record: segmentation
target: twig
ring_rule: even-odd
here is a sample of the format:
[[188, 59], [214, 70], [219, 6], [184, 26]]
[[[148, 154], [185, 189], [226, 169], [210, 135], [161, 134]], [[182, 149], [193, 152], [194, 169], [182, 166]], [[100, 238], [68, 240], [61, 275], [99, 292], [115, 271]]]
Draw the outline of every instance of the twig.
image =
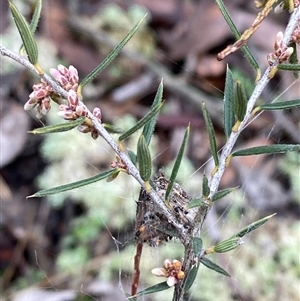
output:
[[[115, 153], [119, 156], [126, 165], [130, 175], [134, 177], [143, 188], [144, 186], [144, 182], [140, 176], [139, 172], [135, 165], [131, 161], [127, 154], [119, 149], [119, 147], [115, 140], [109, 134], [98, 120], [86, 106], [81, 100], [79, 103], [82, 107], [84, 107], [87, 113], [89, 119], [91, 119], [95, 127], [99, 133], [113, 149]], [[33, 65], [29, 61], [18, 54], [14, 52], [7, 49], [7, 48], [0, 44], [0, 52], [3, 56], [7, 56], [29, 69], [37, 74], [51, 86], [57, 94], [61, 95], [63, 98], [68, 99], [68, 92], [66, 91], [53, 80], [50, 76], [45, 73], [43, 74], [39, 74]], [[183, 226], [179, 224], [173, 215], [161, 199], [154, 190], [151, 190], [149, 194], [151, 198], [157, 205], [161, 212], [170, 222], [178, 231], [181, 240], [184, 242], [187, 236], [187, 230]]]
[[136, 295], [139, 282], [140, 274], [140, 261], [142, 253], [143, 246], [143, 242], [138, 242], [136, 246], [136, 254], [134, 258], [134, 271], [132, 285], [131, 290], [131, 294], [132, 296]]
[[[212, 177], [210, 183], [210, 198], [216, 193], [222, 176], [225, 170], [226, 166], [226, 161], [228, 157], [231, 153], [237, 139], [247, 124], [251, 117], [251, 113], [256, 102], [258, 98], [267, 85], [270, 80], [269, 75], [272, 69], [271, 67], [268, 67], [260, 81], [257, 84], [248, 102], [247, 107], [246, 113], [243, 121], [240, 126], [236, 132], [232, 132], [224, 147], [220, 158], [219, 167], [216, 173]], [[286, 28], [283, 39], [285, 45], [288, 45], [293, 31], [298, 23], [300, 18], [300, 5], [290, 17], [290, 20]]]

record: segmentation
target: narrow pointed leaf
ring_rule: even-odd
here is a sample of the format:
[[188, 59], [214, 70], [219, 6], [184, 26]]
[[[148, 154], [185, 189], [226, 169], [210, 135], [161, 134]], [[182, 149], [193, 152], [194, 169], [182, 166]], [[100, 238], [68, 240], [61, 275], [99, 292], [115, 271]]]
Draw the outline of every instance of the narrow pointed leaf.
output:
[[233, 236], [238, 237], [242, 237], [247, 234], [251, 232], [261, 226], [265, 223], [272, 217], [277, 214], [275, 212], [274, 214], [267, 216], [257, 221], [250, 224], [241, 230], [236, 234]]
[[[31, 22], [29, 26], [32, 34], [33, 36], [35, 32], [38, 24], [41, 13], [42, 5], [42, 0], [38, 0], [36, 5], [35, 8], [35, 9]], [[22, 46], [20, 48], [20, 53], [22, 53], [24, 49], [24, 45], [22, 43]]]
[[28, 57], [28, 60], [34, 65], [37, 63], [38, 59], [38, 51], [36, 43], [33, 37], [33, 35], [28, 24], [25, 19], [17, 9], [13, 3], [9, 2], [11, 12], [20, 35], [25, 49]]
[[241, 81], [236, 81], [235, 86], [234, 108], [235, 114], [237, 118], [238, 121], [242, 121], [244, 118], [246, 112], [247, 102], [247, 98], [246, 94], [245, 89]]
[[241, 150], [237, 151], [232, 154], [233, 157], [238, 156], [261, 155], [259, 154], [268, 154], [283, 153], [291, 151], [299, 151], [300, 149], [300, 144], [275, 144], [277, 145], [260, 146]]
[[300, 99], [296, 99], [294, 100], [287, 101], [281, 102], [276, 102], [259, 106], [255, 108], [255, 112], [265, 110], [279, 110], [290, 109], [298, 107], [300, 107]]
[[[231, 30], [236, 40], [240, 40], [241, 35], [239, 31], [235, 25], [232, 19], [229, 14], [229, 13], [224, 4], [222, 0], [216, 0], [216, 2], [224, 18]], [[247, 45], [240, 47], [243, 52], [246, 58], [254, 69], [255, 69], [257, 74], [256, 77], [257, 82], [260, 78], [261, 74], [258, 62], [256, 60], [250, 51]]]
[[105, 68], [110, 64], [115, 57], [119, 54], [122, 49], [133, 36], [139, 28], [146, 16], [138, 22], [128, 33], [123, 39], [112, 51], [104, 60], [104, 61], [95, 68], [91, 73], [86, 76], [80, 84], [81, 88], [85, 86], [86, 84], [92, 80]]
[[114, 170], [109, 170], [99, 174], [86, 179], [71, 183], [55, 187], [49, 189], [41, 190], [32, 195], [28, 196], [27, 198], [37, 197], [41, 197], [45, 196], [59, 193], [74, 189], [94, 183], [103, 179], [105, 179], [120, 171], [120, 169], [112, 169]]
[[169, 197], [176, 179], [181, 163], [184, 153], [187, 142], [189, 135], [190, 130], [190, 126], [189, 125], [186, 129], [182, 143], [176, 158], [171, 174], [170, 179], [166, 192], [165, 196], [165, 200], [168, 200]]
[[218, 265], [209, 260], [209, 259], [205, 257], [201, 259], [200, 258], [200, 262], [205, 266], [208, 268], [213, 270], [216, 271], [216, 272], [226, 276], [231, 277], [229, 273]]
[[115, 126], [105, 123], [102, 124], [103, 126], [109, 133], [114, 134], [120, 134], [124, 131], [122, 129], [114, 127]]
[[202, 249], [202, 239], [199, 237], [194, 237], [192, 241], [192, 245], [195, 256], [200, 256]]
[[204, 197], [208, 197], [210, 193], [210, 189], [208, 185], [208, 179], [206, 175], [204, 173], [203, 177], [202, 186], [202, 193]]
[[216, 137], [212, 121], [208, 112], [206, 106], [204, 102], [202, 102], [202, 110], [206, 126], [209, 137], [210, 145], [210, 149], [215, 163], [215, 167], [219, 165], [219, 160], [217, 152], [217, 148], [216, 141], [215, 137]]
[[137, 155], [133, 152], [130, 150], [128, 150], [128, 155], [132, 163], [136, 166], [137, 162]]
[[170, 288], [167, 283], [166, 281], [154, 285], [145, 289], [145, 290], [139, 292], [135, 295], [131, 297], [128, 297], [129, 300], [132, 300], [132, 298], [135, 298], [139, 296], [142, 296], [158, 292], [166, 290]]
[[241, 239], [238, 237], [235, 236], [219, 243], [214, 247], [214, 251], [217, 253], [223, 253], [228, 252], [235, 249], [243, 243]]
[[217, 201], [217, 200], [221, 199], [236, 189], [236, 187], [234, 188], [229, 188], [218, 191], [214, 194], [211, 200], [213, 202]]
[[40, 18], [42, 6], [42, 0], [38, 0], [36, 4], [34, 12], [30, 25], [30, 29], [33, 35], [35, 32]]
[[196, 207], [198, 207], [204, 204], [203, 197], [199, 198], [196, 198], [191, 200], [188, 204], [186, 208], [189, 209]]
[[83, 123], [85, 119], [85, 117], [81, 117], [77, 119], [76, 120], [67, 122], [60, 124], [53, 125], [35, 129], [31, 131], [29, 131], [29, 133], [36, 134], [47, 134], [63, 132], [71, 130], [77, 126]]
[[120, 172], [119, 170], [118, 172], [117, 172], [106, 178], [106, 182], [111, 182], [117, 178]]
[[280, 64], [278, 66], [277, 64], [277, 68], [280, 70], [291, 71], [300, 71], [300, 64]]
[[[144, 127], [143, 132], [147, 144], [149, 145], [150, 142], [153, 134], [156, 123], [158, 117], [158, 113], [152, 117], [147, 123]], [[161, 82], [159, 86], [156, 94], [152, 105], [151, 108], [152, 109], [156, 106], [160, 104], [161, 104], [162, 100], [163, 90], [163, 82], [161, 79]]]
[[151, 175], [152, 171], [152, 162], [151, 158], [150, 151], [146, 142], [144, 135], [142, 134], [139, 139], [138, 141], [137, 148], [137, 156], [139, 167], [140, 176], [145, 182], [150, 180]]
[[154, 107], [151, 110], [151, 111], [140, 120], [136, 123], [137, 124], [121, 135], [118, 140], [121, 141], [127, 138], [141, 128], [155, 116], [159, 111], [163, 105], [163, 103], [159, 103], [161, 104], [158, 104]]
[[195, 281], [199, 268], [200, 264], [198, 264], [200, 263], [196, 264], [191, 268], [186, 277], [187, 277], [184, 285], [184, 290], [185, 292], [189, 290], [190, 289], [192, 285]]
[[224, 128], [225, 134], [227, 138], [230, 136], [232, 129], [235, 123], [234, 108], [234, 81], [232, 73], [228, 66], [227, 65], [224, 95]]

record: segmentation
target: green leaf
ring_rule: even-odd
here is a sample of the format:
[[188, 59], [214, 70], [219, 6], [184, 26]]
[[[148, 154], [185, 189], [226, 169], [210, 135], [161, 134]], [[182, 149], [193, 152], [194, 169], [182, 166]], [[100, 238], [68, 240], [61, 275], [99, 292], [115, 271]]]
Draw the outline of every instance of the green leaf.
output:
[[278, 64], [277, 67], [279, 70], [290, 71], [300, 71], [300, 64]]
[[132, 163], [136, 166], [137, 164], [137, 156], [133, 151], [129, 150], [128, 151], [128, 155]]
[[189, 135], [190, 130], [190, 126], [188, 126], [185, 131], [184, 137], [180, 148], [178, 153], [173, 167], [168, 185], [166, 191], [165, 196], [165, 200], [168, 200], [169, 197], [173, 187], [179, 170], [183, 156], [187, 142]]
[[243, 243], [239, 237], [234, 236], [226, 240], [219, 243], [214, 247], [214, 251], [218, 253], [221, 253], [228, 252], [235, 249]]
[[63, 132], [71, 130], [77, 126], [83, 123], [85, 119], [85, 117], [81, 117], [77, 119], [76, 120], [67, 122], [60, 124], [53, 125], [35, 129], [31, 131], [29, 131], [29, 133], [36, 134], [47, 134]]
[[194, 237], [192, 241], [192, 245], [195, 256], [200, 256], [202, 249], [202, 239], [199, 237]]
[[228, 66], [227, 65], [224, 95], [224, 128], [225, 134], [227, 138], [230, 136], [232, 129], [235, 123], [234, 104], [234, 81], [232, 73]]
[[130, 129], [121, 135], [118, 140], [121, 141], [127, 138], [138, 130], [142, 127], [154, 117], [159, 111], [163, 105], [163, 103], [159, 103], [161, 104], [158, 104], [151, 109], [148, 114], [143, 117], [142, 119], [137, 122], [135, 126], [134, 126]]
[[126, 44], [133, 36], [139, 28], [144, 20], [146, 16], [138, 22], [128, 33], [123, 39], [112, 51], [104, 60], [104, 61], [97, 66], [93, 71], [84, 78], [80, 84], [80, 87], [84, 87], [87, 83], [94, 79], [104, 68], [106, 68], [119, 53]]
[[195, 198], [190, 201], [187, 206], [187, 209], [191, 209], [192, 208], [202, 206], [200, 205], [204, 204], [203, 197], [199, 198]]
[[37, 46], [33, 37], [33, 35], [29, 26], [25, 19], [17, 9], [13, 3], [9, 2], [10, 9], [14, 19], [14, 21], [16, 25], [22, 40], [25, 49], [28, 57], [28, 60], [34, 65], [37, 63], [38, 59], [38, 51]]
[[203, 177], [202, 186], [202, 193], [204, 197], [208, 197], [210, 193], [210, 189], [208, 185], [208, 179], [206, 175], [204, 173]]
[[216, 137], [212, 121], [208, 112], [206, 106], [204, 102], [202, 102], [202, 110], [205, 122], [209, 137], [210, 145], [210, 147], [215, 164], [215, 166], [218, 166], [219, 164], [219, 160], [217, 152], [216, 140], [215, 137]]
[[[156, 123], [158, 117], [158, 113], [152, 117], [146, 124], [143, 130], [143, 133], [145, 137], [145, 139], [148, 145], [149, 145], [150, 142], [153, 134]], [[161, 104], [162, 100], [163, 90], [163, 80], [161, 80], [161, 82], [159, 86], [153, 102], [151, 109], [154, 109], [154, 107], [160, 104]]]
[[245, 89], [241, 81], [236, 81], [235, 85], [234, 102], [234, 110], [238, 121], [242, 121], [244, 118], [246, 112], [247, 104], [247, 98], [246, 94]]
[[277, 144], [275, 145], [261, 146], [240, 150], [233, 153], [232, 154], [233, 157], [240, 156], [258, 155], [263, 154], [268, 154], [283, 153], [291, 151], [299, 151], [300, 149], [300, 144]]
[[120, 172], [119, 170], [118, 172], [117, 172], [106, 178], [106, 182], [111, 182], [117, 178]]
[[229, 188], [218, 191], [214, 194], [211, 200], [213, 202], [217, 201], [217, 200], [221, 199], [236, 189], [237, 187], [233, 188]]
[[157, 292], [163, 291], [169, 289], [170, 289], [166, 281], [154, 285], [145, 289], [145, 290], [139, 292], [135, 295], [131, 297], [128, 297], [129, 300], [132, 300], [132, 298], [135, 298], [139, 296], [142, 296], [150, 294]]
[[259, 106], [255, 108], [255, 112], [265, 110], [279, 110], [290, 109], [298, 107], [300, 107], [300, 99], [296, 99], [294, 100], [287, 101], [281, 102], [276, 102]]
[[152, 170], [152, 162], [151, 158], [150, 151], [146, 142], [144, 135], [142, 134], [139, 139], [138, 141], [137, 148], [137, 157], [139, 166], [139, 170], [141, 178], [145, 181], [149, 181], [151, 176]]
[[213, 270], [216, 271], [216, 272], [226, 276], [231, 277], [229, 273], [219, 266], [208, 259], [209, 258], [203, 257], [205, 258], [200, 259], [200, 262], [205, 266], [208, 268]]
[[33, 35], [35, 32], [40, 18], [42, 6], [42, 0], [38, 0], [36, 5], [35, 8], [34, 12], [30, 25], [30, 29]]
[[49, 189], [41, 190], [32, 195], [28, 196], [27, 198], [37, 197], [41, 197], [45, 196], [59, 193], [74, 189], [91, 184], [92, 183], [96, 182], [109, 177], [116, 173], [120, 172], [120, 169], [112, 169], [114, 170], [109, 170], [99, 174], [86, 179], [67, 184], [55, 187]]
[[265, 223], [272, 217], [277, 214], [275, 212], [274, 214], [267, 216], [257, 221], [250, 224], [241, 230], [236, 234], [235, 233], [234, 237], [242, 237], [247, 234], [261, 226]]
[[[194, 282], [196, 278], [200, 264], [197, 262], [191, 269], [188, 273], [186, 277], [186, 280], [184, 286], [184, 291], [188, 291]], [[199, 237], [194, 237], [192, 241], [192, 246], [194, 253], [195, 257], [199, 260], [201, 254], [202, 248], [202, 239]]]
[[199, 268], [200, 264], [195, 264], [190, 270], [187, 275], [186, 278], [187, 276], [184, 286], [184, 290], [185, 292], [189, 290], [194, 282], [196, 278]]
[[106, 123], [102, 123], [102, 125], [109, 133], [114, 134], [120, 134], [124, 131], [122, 129], [114, 127], [115, 126]]
[[[231, 30], [236, 40], [240, 39], [241, 35], [234, 23], [227, 10], [222, 0], [216, 0], [217, 5], [218, 5], [221, 12], [224, 18]], [[243, 52], [246, 58], [254, 69], [256, 70], [257, 76], [257, 81], [260, 77], [260, 70], [259, 65], [247, 46], [245, 45], [246, 46], [242, 46], [241, 49]]]

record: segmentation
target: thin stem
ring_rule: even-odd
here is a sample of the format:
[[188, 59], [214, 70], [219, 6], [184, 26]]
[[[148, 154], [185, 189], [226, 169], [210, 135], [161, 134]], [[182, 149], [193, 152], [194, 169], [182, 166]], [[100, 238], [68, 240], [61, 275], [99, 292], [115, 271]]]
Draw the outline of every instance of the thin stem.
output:
[[[84, 107], [86, 111], [88, 116], [92, 121], [94, 126], [100, 134], [112, 148], [114, 151], [122, 160], [126, 165], [130, 175], [132, 175], [138, 182], [141, 186], [145, 188], [144, 182], [140, 176], [139, 171], [131, 161], [128, 155], [124, 152], [120, 150], [118, 145], [116, 142], [106, 130], [98, 120], [86, 106], [81, 100], [79, 104]], [[37, 74], [51, 86], [57, 94], [61, 95], [63, 98], [68, 99], [68, 92], [66, 91], [59, 85], [48, 75], [46, 73], [42, 74], [39, 74], [35, 67], [26, 59], [14, 52], [8, 49], [0, 44], [0, 52], [3, 56], [7, 56], [29, 69]], [[158, 196], [156, 192], [152, 190], [149, 194], [151, 198], [157, 205], [161, 212], [178, 231], [180, 237], [182, 241], [185, 241], [187, 234], [187, 229], [184, 228], [183, 225], [179, 224], [176, 219], [170, 211], [165, 205], [162, 199]]]
[[143, 246], [143, 242], [138, 242], [136, 248], [136, 254], [134, 258], [134, 272], [132, 284], [131, 289], [131, 295], [133, 296], [137, 294], [137, 292], [140, 276], [140, 261], [142, 253]]
[[[246, 113], [244, 119], [236, 132], [232, 132], [223, 149], [220, 159], [220, 164], [218, 169], [216, 173], [212, 177], [210, 181], [210, 198], [216, 193], [222, 176], [226, 168], [226, 161], [232, 150], [235, 145], [237, 139], [247, 124], [251, 117], [251, 113], [256, 102], [258, 98], [267, 85], [271, 78], [269, 76], [272, 68], [268, 67], [260, 81], [257, 83], [255, 88], [248, 102], [247, 107]], [[294, 29], [300, 20], [300, 5], [293, 13], [290, 18], [290, 20], [286, 28], [283, 39], [286, 46], [289, 42]]]

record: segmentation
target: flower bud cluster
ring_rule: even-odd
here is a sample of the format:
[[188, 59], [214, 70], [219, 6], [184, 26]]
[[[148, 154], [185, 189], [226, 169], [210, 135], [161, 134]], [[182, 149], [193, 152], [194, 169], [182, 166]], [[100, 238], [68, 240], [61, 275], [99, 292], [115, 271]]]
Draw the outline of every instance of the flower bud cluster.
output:
[[293, 47], [288, 47], [284, 44], [283, 39], [283, 34], [281, 31], [277, 33], [277, 34], [275, 42], [274, 47], [275, 52], [273, 53], [268, 54], [267, 58], [268, 60], [269, 65], [272, 66], [276, 63], [282, 63], [288, 60], [292, 54], [294, 50]]
[[77, 70], [74, 66], [70, 65], [68, 69], [64, 66], [60, 64], [57, 69], [53, 68], [50, 68], [50, 73], [55, 80], [59, 83], [61, 87], [68, 91], [72, 90], [77, 91], [78, 87], [78, 83], [79, 79]]
[[[87, 117], [88, 114], [86, 108], [79, 104], [79, 98], [77, 93], [78, 85], [79, 78], [77, 69], [71, 65], [67, 68], [62, 65], [58, 65], [57, 69], [51, 67], [50, 72], [54, 78], [68, 93], [67, 104], [61, 104], [59, 107], [60, 112], [58, 112], [58, 115], [66, 120], [75, 120], [81, 117]], [[97, 131], [91, 122], [89, 123], [86, 122], [80, 125], [76, 128], [81, 132], [86, 133], [90, 132], [93, 139], [97, 139], [99, 135]], [[101, 112], [100, 108], [95, 107], [93, 111], [93, 115], [101, 122]]]
[[51, 108], [50, 102], [50, 98], [53, 91], [52, 87], [50, 86], [42, 79], [40, 83], [36, 84], [33, 85], [33, 91], [29, 96], [29, 100], [25, 103], [24, 108], [26, 110], [31, 110], [36, 107], [37, 111], [36, 112], [36, 116], [37, 118], [41, 118], [48, 113], [48, 112]]
[[[68, 92], [67, 104], [60, 104], [58, 115], [66, 120], [75, 120], [81, 117], [87, 117], [88, 113], [84, 106], [79, 104], [79, 98], [77, 93], [79, 78], [77, 69], [71, 65], [67, 68], [62, 65], [58, 65], [57, 69], [51, 67], [50, 72], [52, 76], [62, 88]], [[47, 114], [51, 107], [50, 104], [50, 100], [54, 99], [58, 96], [50, 85], [48, 85], [42, 78], [41, 83], [33, 85], [33, 92], [29, 95], [29, 99], [24, 106], [24, 110], [30, 110], [36, 107], [37, 109], [37, 119]], [[78, 126], [78, 130], [84, 133], [91, 133], [92, 138], [94, 139], [98, 138], [99, 134], [89, 119], [82, 124]], [[101, 109], [96, 107], [93, 111], [93, 115], [101, 122]]]
[[184, 278], [184, 273], [182, 270], [182, 262], [178, 260], [173, 260], [171, 263], [171, 260], [167, 259], [164, 262], [164, 267], [162, 268], [156, 268], [152, 269], [151, 273], [159, 277], [166, 277], [167, 279], [167, 283], [170, 287], [175, 285], [177, 283]]

